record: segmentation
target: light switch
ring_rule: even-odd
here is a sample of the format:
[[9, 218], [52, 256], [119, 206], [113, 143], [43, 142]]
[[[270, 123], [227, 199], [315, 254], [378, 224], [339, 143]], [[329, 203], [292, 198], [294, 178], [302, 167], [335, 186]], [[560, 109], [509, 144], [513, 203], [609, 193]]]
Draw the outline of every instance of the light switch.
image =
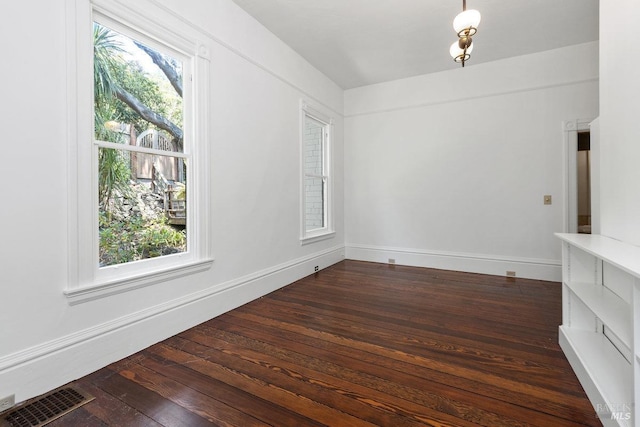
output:
[[551, 205], [552, 203], [552, 196], [550, 195], [544, 195], [544, 204], [547, 205]]

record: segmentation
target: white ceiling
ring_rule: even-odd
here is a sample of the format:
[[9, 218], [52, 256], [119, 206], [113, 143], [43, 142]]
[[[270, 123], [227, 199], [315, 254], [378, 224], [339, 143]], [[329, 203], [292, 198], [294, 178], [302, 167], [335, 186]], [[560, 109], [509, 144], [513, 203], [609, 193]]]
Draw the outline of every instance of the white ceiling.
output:
[[[453, 19], [462, 9], [462, 0], [233, 0], [242, 8], [312, 64], [344, 89], [460, 67], [449, 55], [449, 47], [457, 39], [452, 24]], [[474, 40], [474, 52], [465, 66], [597, 40], [599, 0], [467, 0], [467, 9], [478, 9], [483, 16]]]

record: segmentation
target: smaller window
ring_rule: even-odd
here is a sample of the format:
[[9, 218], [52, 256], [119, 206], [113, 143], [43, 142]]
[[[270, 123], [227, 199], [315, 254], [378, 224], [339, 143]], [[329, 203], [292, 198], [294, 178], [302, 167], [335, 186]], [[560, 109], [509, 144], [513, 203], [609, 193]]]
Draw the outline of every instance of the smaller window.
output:
[[331, 118], [314, 109], [309, 107], [306, 103], [302, 103], [301, 114], [302, 190], [301, 240], [306, 243], [332, 236], [334, 233], [332, 225], [331, 204], [331, 191], [332, 187], [331, 176], [331, 164], [330, 147], [332, 123]]

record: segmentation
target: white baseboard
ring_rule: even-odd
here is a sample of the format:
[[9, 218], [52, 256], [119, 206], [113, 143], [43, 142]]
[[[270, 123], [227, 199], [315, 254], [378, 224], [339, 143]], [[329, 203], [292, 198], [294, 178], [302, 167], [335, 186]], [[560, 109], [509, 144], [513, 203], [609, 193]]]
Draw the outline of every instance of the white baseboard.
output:
[[395, 264], [402, 265], [422, 267], [505, 276], [507, 271], [515, 271], [516, 277], [554, 281], [561, 281], [562, 275], [561, 260], [534, 259], [511, 257], [502, 257], [490, 255], [446, 252], [415, 249], [383, 247], [353, 244], [346, 244], [346, 259], [385, 263], [391, 259], [395, 260]]
[[15, 394], [17, 403], [39, 395], [86, 375], [176, 334], [274, 291], [313, 273], [315, 265], [323, 269], [344, 259], [344, 246], [340, 245], [314, 254], [297, 259], [230, 281], [167, 302], [42, 344], [4, 357], [0, 358], [0, 396]]

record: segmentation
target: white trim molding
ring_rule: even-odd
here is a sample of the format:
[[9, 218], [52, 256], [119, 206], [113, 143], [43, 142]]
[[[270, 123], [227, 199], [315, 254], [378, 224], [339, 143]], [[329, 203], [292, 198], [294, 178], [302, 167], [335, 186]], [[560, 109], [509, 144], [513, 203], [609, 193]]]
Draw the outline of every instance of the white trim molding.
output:
[[344, 246], [339, 245], [232, 280], [214, 285], [206, 289], [76, 332], [0, 358], [0, 382], [20, 385], [19, 389], [13, 391], [17, 402], [39, 395], [68, 382], [83, 376], [183, 331], [238, 307], [314, 273], [316, 265], [320, 270], [344, 260]]
[[507, 271], [515, 271], [516, 277], [552, 281], [561, 281], [562, 270], [561, 261], [557, 260], [499, 256], [495, 255], [462, 253], [422, 249], [387, 247], [353, 244], [346, 244], [346, 258], [355, 260], [386, 263], [391, 259], [395, 260], [395, 264], [402, 265], [468, 272], [501, 276], [505, 276]]
[[[277, 70], [268, 64], [263, 60], [256, 59], [245, 51], [241, 44], [234, 40], [229, 40], [216, 34], [209, 29], [194, 23], [157, 0], [145, 0], [154, 5], [154, 7], [190, 26], [194, 26], [203, 35], [225, 49], [273, 77], [294, 90], [302, 94], [309, 99], [329, 110], [337, 116], [343, 118], [343, 113], [342, 108], [330, 105], [326, 102], [324, 102], [318, 97], [314, 96], [307, 90], [302, 87], [299, 83], [294, 81], [281, 70]], [[338, 88], [336, 83], [331, 80], [331, 84]], [[329, 79], [323, 75], [324, 78]]]
[[530, 92], [582, 84], [587, 83], [597, 82], [599, 78], [595, 77], [568, 82], [562, 82], [558, 83], [537, 85], [529, 87], [496, 91], [492, 93], [486, 93], [470, 96], [466, 95], [443, 99], [414, 103], [392, 107], [375, 109], [351, 113], [347, 111], [344, 115], [344, 118], [351, 118], [372, 115], [382, 114], [400, 111], [419, 109], [427, 107], [450, 104], [477, 99], [482, 99]]
[[148, 273], [135, 276], [131, 276], [115, 280], [98, 285], [62, 291], [68, 299], [69, 304], [72, 305], [97, 299], [140, 288], [162, 282], [178, 278], [186, 275], [193, 274], [208, 270], [213, 263], [213, 259], [198, 261], [176, 267], [161, 269], [152, 273]]

